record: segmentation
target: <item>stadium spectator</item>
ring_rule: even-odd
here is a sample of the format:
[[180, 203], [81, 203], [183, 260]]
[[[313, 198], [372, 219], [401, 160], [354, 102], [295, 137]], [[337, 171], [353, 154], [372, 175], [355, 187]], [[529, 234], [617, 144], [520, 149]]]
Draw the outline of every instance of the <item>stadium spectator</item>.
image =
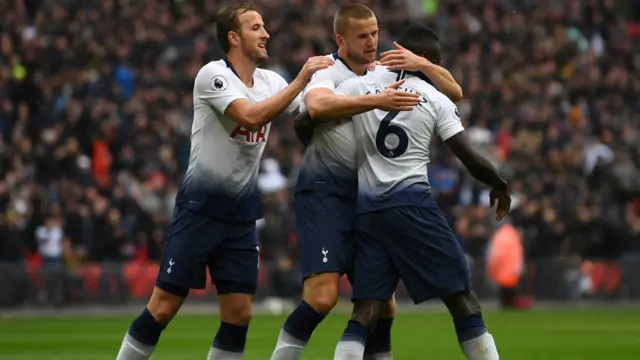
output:
[[[38, 264], [38, 254], [48, 263], [63, 260], [76, 276], [85, 276], [82, 267], [93, 262], [110, 263], [121, 286], [126, 282], [122, 263], [156, 261], [160, 257], [178, 183], [187, 168], [192, 107], [192, 82], [202, 63], [223, 57], [211, 25], [225, 1], [35, 1], [17, 0], [0, 4], [0, 223], [0, 266], [28, 264], [27, 270]], [[380, 51], [385, 50], [409, 21], [426, 21], [438, 29], [446, 56], [444, 64], [464, 88], [465, 98], [458, 107], [474, 139], [510, 179], [514, 195], [513, 223], [521, 232], [527, 266], [523, 286], [540, 297], [563, 297], [562, 285], [547, 284], [559, 272], [577, 271], [582, 261], [606, 262], [609, 281], [628, 291], [640, 281], [638, 228], [640, 189], [640, 26], [627, 23], [626, 5], [634, 2], [592, 1], [437, 1], [397, 1], [365, 2], [380, 14]], [[302, 150], [292, 132], [291, 118], [275, 121], [264, 161], [265, 224], [260, 236], [267, 267], [279, 268], [278, 283], [287, 284], [289, 268], [296, 265], [294, 226], [289, 204]], [[339, 2], [320, 0], [280, 1], [258, 0], [271, 35], [269, 68], [290, 79], [309, 56], [329, 53], [335, 48], [331, 34], [331, 19]], [[468, 177], [442, 144], [436, 144], [430, 173], [439, 201], [471, 257], [481, 263], [496, 225], [486, 212], [486, 190]], [[46, 276], [49, 290], [57, 288]]]

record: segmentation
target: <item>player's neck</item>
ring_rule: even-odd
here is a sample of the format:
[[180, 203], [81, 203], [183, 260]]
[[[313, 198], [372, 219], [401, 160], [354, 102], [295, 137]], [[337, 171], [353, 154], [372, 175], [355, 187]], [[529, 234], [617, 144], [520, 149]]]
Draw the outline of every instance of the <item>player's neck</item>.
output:
[[232, 66], [234, 72], [247, 87], [253, 87], [253, 76], [257, 67], [256, 63], [242, 54], [234, 51], [230, 51], [226, 56], [228, 61]]
[[366, 73], [367, 65], [358, 64], [358, 63], [352, 61], [348, 58], [347, 53], [344, 49], [345, 48], [339, 48], [338, 53], [339, 58], [344, 62], [345, 62], [349, 69], [357, 75], [360, 76], [364, 75]]

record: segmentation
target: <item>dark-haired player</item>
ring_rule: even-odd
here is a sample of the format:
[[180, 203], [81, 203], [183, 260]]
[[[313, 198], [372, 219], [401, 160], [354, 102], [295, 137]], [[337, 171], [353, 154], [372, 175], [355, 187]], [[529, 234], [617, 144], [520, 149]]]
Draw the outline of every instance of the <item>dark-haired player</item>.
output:
[[[497, 203], [497, 218], [502, 219], [510, 209], [510, 200], [506, 183], [490, 163], [470, 147], [455, 104], [432, 86], [428, 78], [420, 73], [403, 70], [390, 71], [382, 68], [363, 77], [346, 80], [335, 93], [350, 96], [380, 93], [390, 84], [405, 80], [398, 90], [419, 95], [421, 102], [413, 110], [404, 112], [375, 110], [354, 116], [353, 121], [358, 147], [358, 189], [353, 287], [354, 313], [336, 348], [334, 360], [362, 359], [368, 338], [375, 328], [381, 303], [391, 299], [399, 280], [403, 281], [416, 305], [434, 297], [442, 299], [451, 313], [460, 345], [465, 356], [472, 360], [495, 360], [499, 358], [493, 338], [485, 327], [479, 303], [471, 290], [468, 265], [461, 247], [431, 195], [427, 174], [427, 165], [430, 160], [429, 146], [433, 136], [439, 136], [451, 149], [476, 179], [492, 187], [491, 204]], [[421, 26], [410, 26], [403, 34], [399, 42], [400, 46], [437, 64], [441, 58], [438, 37], [430, 30]]]

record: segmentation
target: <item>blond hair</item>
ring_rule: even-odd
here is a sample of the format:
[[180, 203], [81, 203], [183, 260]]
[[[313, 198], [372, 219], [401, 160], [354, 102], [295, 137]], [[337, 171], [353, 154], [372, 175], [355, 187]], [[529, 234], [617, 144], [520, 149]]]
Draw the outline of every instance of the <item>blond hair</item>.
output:
[[349, 4], [351, 5], [346, 5], [340, 8], [334, 17], [334, 34], [345, 35], [348, 29], [350, 19], [363, 20], [369, 19], [376, 16], [371, 9], [364, 5], [358, 4]]

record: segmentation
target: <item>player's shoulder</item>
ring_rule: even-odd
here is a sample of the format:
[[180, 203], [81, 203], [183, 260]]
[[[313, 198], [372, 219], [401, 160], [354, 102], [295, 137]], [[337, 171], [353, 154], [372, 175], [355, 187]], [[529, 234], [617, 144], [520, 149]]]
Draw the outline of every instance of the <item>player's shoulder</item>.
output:
[[199, 71], [197, 76], [220, 75], [226, 76], [233, 75], [233, 71], [229, 68], [224, 60], [219, 60], [215, 61], [212, 61], [208, 63], [201, 67]]
[[341, 81], [345, 79], [356, 75], [350, 70], [348, 66], [344, 64], [342, 60], [338, 57], [337, 53], [332, 53], [324, 56], [334, 61], [334, 64], [324, 69], [317, 71], [316, 74], [321, 74], [327, 77], [330, 77], [337, 81]]
[[428, 84], [430, 86], [424, 88], [422, 92], [427, 100], [435, 111], [442, 116], [447, 119], [451, 118], [460, 120], [460, 116], [457, 107], [454, 102], [450, 100], [447, 96], [438, 90], [432, 85]]
[[195, 91], [199, 91], [204, 88], [210, 88], [216, 91], [222, 91], [227, 90], [230, 80], [231, 82], [234, 76], [233, 71], [229, 68], [224, 60], [219, 60], [217, 61], [212, 61], [204, 65], [199, 71], [196, 77], [195, 84]]
[[333, 53], [325, 55], [324, 54], [325, 57], [335, 61], [338, 58], [337, 53]]

